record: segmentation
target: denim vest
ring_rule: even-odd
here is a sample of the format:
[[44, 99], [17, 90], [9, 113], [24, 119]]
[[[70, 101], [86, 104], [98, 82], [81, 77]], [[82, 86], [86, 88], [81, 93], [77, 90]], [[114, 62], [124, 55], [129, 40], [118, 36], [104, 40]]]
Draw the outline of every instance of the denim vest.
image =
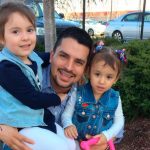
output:
[[75, 107], [75, 109], [73, 117], [73, 124], [77, 127], [78, 133], [78, 140], [85, 140], [85, 138], [86, 134], [95, 135], [99, 134], [103, 131], [108, 129], [112, 126], [113, 122], [113, 118], [117, 107], [118, 106], [119, 94], [118, 92], [112, 89], [110, 89], [104, 93], [97, 103], [94, 97], [90, 83], [86, 83], [88, 84], [82, 86], [78, 88], [77, 95], [77, 99]]
[[[1, 86], [0, 87], [0, 124], [6, 124], [10, 126], [24, 128], [22, 127], [40, 126], [44, 126], [46, 125], [43, 120], [44, 114], [44, 109], [41, 109], [35, 110], [28, 107], [23, 104], [12, 95], [8, 92]], [[6, 48], [4, 48], [0, 53], [0, 62], [4, 60], [7, 60], [12, 62], [18, 66], [29, 80], [36, 90], [41, 90], [38, 82], [33, 71], [30, 67], [26, 65], [17, 57], [13, 54]], [[42, 61], [38, 56], [36, 53], [32, 52], [29, 57], [29, 58], [37, 63], [38, 68], [37, 72], [40, 83], [42, 83], [42, 69], [41, 67]], [[10, 74], [11, 76], [11, 71]]]

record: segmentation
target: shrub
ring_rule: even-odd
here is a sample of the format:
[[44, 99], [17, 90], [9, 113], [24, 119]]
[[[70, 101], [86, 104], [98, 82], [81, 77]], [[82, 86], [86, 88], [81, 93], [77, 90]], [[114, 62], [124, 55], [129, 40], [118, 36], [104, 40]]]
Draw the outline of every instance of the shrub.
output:
[[123, 102], [123, 106], [124, 112], [128, 119], [132, 119], [140, 116], [143, 117], [150, 117], [150, 40], [145, 40], [141, 41], [139, 40], [135, 40], [128, 43], [121, 45], [122, 48], [126, 48], [127, 52], [128, 62], [127, 66], [124, 70], [121, 78], [116, 85], [116, 87], [120, 89], [121, 97]]

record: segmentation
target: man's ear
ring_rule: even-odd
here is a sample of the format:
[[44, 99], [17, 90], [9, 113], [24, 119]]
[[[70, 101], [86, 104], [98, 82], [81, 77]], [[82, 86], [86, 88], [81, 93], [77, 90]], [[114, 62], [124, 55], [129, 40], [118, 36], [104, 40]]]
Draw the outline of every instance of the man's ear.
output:
[[54, 51], [52, 50], [50, 53], [50, 62], [49, 60], [50, 64], [52, 60], [54, 55]]

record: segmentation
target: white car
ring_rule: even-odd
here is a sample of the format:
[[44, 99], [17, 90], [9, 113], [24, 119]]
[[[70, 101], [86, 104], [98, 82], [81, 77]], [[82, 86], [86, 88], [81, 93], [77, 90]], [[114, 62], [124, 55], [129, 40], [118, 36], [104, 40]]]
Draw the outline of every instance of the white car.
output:
[[94, 20], [85, 20], [85, 29], [88, 33], [91, 37], [92, 36], [99, 35], [99, 36], [103, 35], [106, 27], [107, 26], [103, 24], [98, 21]]
[[[104, 35], [106, 37], [113, 37], [119, 40], [125, 40], [136, 39], [140, 39], [141, 31], [141, 26], [142, 12], [131, 12], [133, 13], [128, 13], [108, 22], [106, 26], [106, 29]], [[143, 35], [143, 39], [147, 39], [150, 38], [150, 12], [145, 12], [144, 17], [144, 24]]]
[[[104, 33], [106, 26], [105, 22], [101, 21], [99, 21], [92, 19], [86, 19], [85, 22], [85, 31], [87, 31], [87, 33], [91, 36], [99, 35], [98, 36], [104, 35]], [[80, 23], [80, 28], [82, 28], [82, 20], [73, 20], [75, 21], [79, 23]]]

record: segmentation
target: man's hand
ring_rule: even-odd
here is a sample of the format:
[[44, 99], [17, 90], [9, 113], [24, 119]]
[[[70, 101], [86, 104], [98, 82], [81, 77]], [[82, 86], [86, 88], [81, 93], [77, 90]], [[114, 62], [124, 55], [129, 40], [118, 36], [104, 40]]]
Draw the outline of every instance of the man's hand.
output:
[[0, 125], [0, 139], [10, 147], [11, 149], [16, 150], [31, 150], [24, 142], [31, 144], [33, 144], [35, 143], [31, 140], [20, 134], [19, 133], [17, 129], [6, 125]]

